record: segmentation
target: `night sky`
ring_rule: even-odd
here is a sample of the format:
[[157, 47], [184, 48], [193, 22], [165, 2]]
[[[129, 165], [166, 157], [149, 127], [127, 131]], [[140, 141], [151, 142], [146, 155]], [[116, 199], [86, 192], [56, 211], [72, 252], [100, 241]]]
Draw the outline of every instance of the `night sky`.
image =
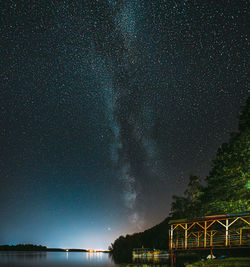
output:
[[196, 174], [204, 180], [210, 169], [210, 162], [220, 145], [228, 140], [230, 132], [237, 130], [240, 107], [244, 105], [248, 94], [248, 34], [247, 17], [248, 1], [200, 0], [186, 1], [141, 0], [121, 1], [110, 0], [62, 1], [49, 1], [7, 0], [0, 3], [1, 23], [0, 163], [0, 244], [34, 243], [50, 247], [105, 248], [120, 235], [144, 230], [162, 221], [169, 214], [172, 194], [181, 194], [185, 189], [190, 174]]

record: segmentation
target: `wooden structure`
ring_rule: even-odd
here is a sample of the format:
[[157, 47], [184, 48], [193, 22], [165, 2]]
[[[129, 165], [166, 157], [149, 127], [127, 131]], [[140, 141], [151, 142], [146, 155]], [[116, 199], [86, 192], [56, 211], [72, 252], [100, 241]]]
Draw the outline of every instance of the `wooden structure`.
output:
[[207, 216], [203, 217], [194, 219], [188, 219], [172, 220], [169, 222], [170, 226], [169, 237], [169, 246], [170, 252], [175, 251], [181, 250], [200, 249], [223, 248], [244, 247], [250, 247], [250, 212], [244, 212], [246, 213], [230, 214]]
[[134, 258], [152, 258], [150, 257], [159, 258], [168, 258], [169, 254], [168, 251], [145, 248], [134, 248], [132, 252], [133, 259]]

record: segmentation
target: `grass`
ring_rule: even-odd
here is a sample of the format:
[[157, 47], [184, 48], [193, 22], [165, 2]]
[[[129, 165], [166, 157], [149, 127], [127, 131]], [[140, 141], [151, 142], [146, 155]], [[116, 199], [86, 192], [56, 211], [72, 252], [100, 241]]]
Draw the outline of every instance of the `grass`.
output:
[[250, 258], [248, 257], [243, 257], [241, 258], [230, 258], [220, 259], [206, 260], [200, 261], [190, 264], [186, 265], [186, 267], [225, 267], [249, 267], [250, 265]]

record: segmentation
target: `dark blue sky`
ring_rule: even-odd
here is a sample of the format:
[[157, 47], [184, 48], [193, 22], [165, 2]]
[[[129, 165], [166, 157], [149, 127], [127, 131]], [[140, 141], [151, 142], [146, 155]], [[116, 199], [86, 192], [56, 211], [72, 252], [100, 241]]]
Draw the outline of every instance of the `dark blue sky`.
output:
[[13, 1], [1, 1], [1, 45], [0, 144], [0, 244], [32, 243], [41, 244], [51, 247], [106, 248], [119, 235], [143, 230], [161, 221], [169, 214], [172, 195], [182, 193], [187, 184], [189, 174], [193, 173], [204, 179], [209, 171], [210, 161], [220, 145], [228, 140], [229, 133], [237, 129], [237, 116], [247, 97], [248, 72], [247, 65], [248, 34], [247, 29], [247, 1], [114, 1]]

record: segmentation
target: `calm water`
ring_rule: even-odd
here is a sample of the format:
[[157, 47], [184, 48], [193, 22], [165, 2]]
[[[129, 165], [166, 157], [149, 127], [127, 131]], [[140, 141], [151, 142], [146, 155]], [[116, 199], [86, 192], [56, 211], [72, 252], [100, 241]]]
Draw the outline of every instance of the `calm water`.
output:
[[106, 253], [95, 253], [73, 252], [0, 252], [0, 267], [30, 267], [34, 266], [43, 267], [59, 267], [63, 266], [78, 267], [82, 266], [95, 267], [121, 267], [127, 266], [131, 267], [144, 266], [142, 267], [151, 266], [168, 266], [167, 264], [158, 262], [145, 262], [143, 263], [139, 262], [127, 264], [115, 264], [111, 257]]

